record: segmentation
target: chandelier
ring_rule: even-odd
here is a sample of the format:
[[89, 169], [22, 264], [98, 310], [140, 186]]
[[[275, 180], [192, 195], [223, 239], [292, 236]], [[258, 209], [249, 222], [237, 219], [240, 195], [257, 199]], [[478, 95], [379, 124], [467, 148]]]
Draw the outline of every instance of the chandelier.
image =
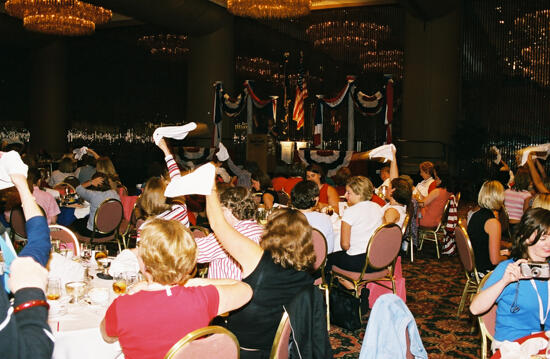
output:
[[78, 36], [92, 34], [95, 30], [96, 24], [102, 24], [108, 22], [112, 16], [112, 12], [106, 9], [76, 0], [8, 0], [5, 4], [5, 9], [9, 15], [22, 19], [24, 27], [31, 31], [39, 32], [56, 35]]
[[148, 49], [151, 55], [160, 56], [170, 56], [174, 57], [188, 55], [189, 49], [186, 45], [187, 35], [165, 34], [158, 34], [156, 35], [146, 35], [138, 39], [138, 43]]
[[360, 59], [363, 64], [363, 70], [366, 72], [374, 72], [391, 73], [400, 78], [402, 77], [403, 65], [403, 51], [399, 50], [380, 50], [376, 51], [368, 51], [360, 55]]
[[386, 25], [380, 25], [373, 22], [367, 22], [343, 20], [331, 20], [317, 23], [309, 26], [306, 30], [307, 35], [313, 43], [314, 47], [322, 49], [334, 54], [340, 55], [343, 53], [352, 54], [357, 53], [365, 49], [375, 50], [379, 42], [388, 38], [390, 33], [390, 27]]
[[251, 57], [237, 56], [235, 63], [237, 73], [245, 79], [259, 79], [276, 82], [280, 76], [280, 64], [276, 62], [260, 57]]
[[546, 9], [528, 13], [515, 19], [514, 24], [518, 30], [524, 33], [529, 42], [527, 46], [522, 47], [521, 54], [522, 62], [522, 66], [517, 66], [525, 75], [542, 86], [550, 86], [550, 50], [548, 46], [550, 45], [550, 10]]
[[294, 18], [309, 14], [311, 10], [311, 0], [227, 0], [227, 8], [229, 12], [237, 16], [254, 18], [259, 19], [271, 19]]

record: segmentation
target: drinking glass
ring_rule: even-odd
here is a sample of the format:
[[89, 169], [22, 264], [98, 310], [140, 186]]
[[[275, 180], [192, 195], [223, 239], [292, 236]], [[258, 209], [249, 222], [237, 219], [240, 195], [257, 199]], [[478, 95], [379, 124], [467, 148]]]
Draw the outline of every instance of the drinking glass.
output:
[[108, 257], [108, 252], [106, 246], [107, 245], [99, 245], [96, 247], [95, 256], [96, 261], [99, 259]]
[[113, 284], [112, 287], [113, 287], [113, 291], [118, 295], [125, 294], [127, 289], [127, 282], [125, 277], [123, 274], [119, 274], [114, 276]]
[[67, 294], [71, 296], [72, 298], [71, 302], [73, 303], [77, 303], [79, 298], [80, 298], [85, 295], [86, 283], [83, 281], [76, 281], [74, 282], [70, 282], [66, 283], [65, 287]]
[[261, 207], [260, 206], [257, 210], [257, 218], [259, 224], [264, 225], [267, 223], [267, 212], [265, 208]]
[[80, 243], [81, 254], [81, 258], [85, 260], [87, 260], [91, 258], [91, 248], [90, 244], [86, 243]]
[[46, 296], [48, 300], [56, 300], [60, 298], [61, 294], [61, 282], [59, 278], [50, 278], [48, 281], [47, 285]]

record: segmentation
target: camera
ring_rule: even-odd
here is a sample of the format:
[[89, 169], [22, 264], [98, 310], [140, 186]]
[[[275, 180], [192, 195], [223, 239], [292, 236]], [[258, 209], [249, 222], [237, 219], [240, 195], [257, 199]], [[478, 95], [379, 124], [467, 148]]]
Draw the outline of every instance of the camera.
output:
[[549, 263], [545, 262], [530, 262], [526, 263], [521, 263], [520, 266], [521, 273], [523, 278], [529, 279], [531, 278], [546, 279], [550, 278], [550, 267]]

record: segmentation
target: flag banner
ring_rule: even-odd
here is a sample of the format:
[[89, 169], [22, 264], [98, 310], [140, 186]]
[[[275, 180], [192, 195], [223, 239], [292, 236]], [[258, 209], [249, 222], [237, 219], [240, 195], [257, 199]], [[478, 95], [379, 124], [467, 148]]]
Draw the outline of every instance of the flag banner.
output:
[[329, 178], [335, 175], [339, 168], [348, 166], [351, 160], [354, 151], [325, 150], [305, 149], [300, 149], [298, 152], [299, 159], [307, 165], [316, 164], [322, 167]]
[[316, 105], [315, 108], [314, 122], [314, 126], [313, 147], [317, 147], [321, 145], [323, 141], [323, 115], [324, 117], [323, 110], [324, 112], [323, 104], [322, 102], [318, 100]]
[[359, 90], [355, 89], [352, 93], [352, 98], [356, 107], [363, 115], [367, 116], [374, 116], [380, 113], [383, 108], [383, 101], [380, 100], [384, 97], [380, 91], [371, 96], [365, 94]]

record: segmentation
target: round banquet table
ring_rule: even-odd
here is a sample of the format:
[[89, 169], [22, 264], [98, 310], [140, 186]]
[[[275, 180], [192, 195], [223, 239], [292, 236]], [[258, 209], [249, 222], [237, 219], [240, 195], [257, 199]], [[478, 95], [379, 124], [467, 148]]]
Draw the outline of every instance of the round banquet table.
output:
[[[80, 303], [78, 304], [69, 304], [67, 313], [60, 316], [50, 316], [48, 321], [55, 338], [54, 352], [52, 358], [57, 359], [119, 359], [124, 358], [121, 348], [118, 342], [109, 344], [104, 341], [99, 330], [99, 326], [102, 319], [108, 306], [102, 306]], [[104, 280], [96, 278], [91, 283], [92, 287], [106, 287], [110, 288], [110, 298], [109, 303], [114, 299], [115, 295], [112, 289], [112, 280]]]
[[[550, 339], [545, 335], [545, 332], [539, 332], [514, 340], [518, 343], [521, 344], [528, 340], [532, 338], [541, 337], [546, 339]], [[490, 359], [500, 359], [501, 355], [500, 350], [497, 350]], [[537, 354], [545, 354], [546, 350], [547, 349], [543, 349]]]

